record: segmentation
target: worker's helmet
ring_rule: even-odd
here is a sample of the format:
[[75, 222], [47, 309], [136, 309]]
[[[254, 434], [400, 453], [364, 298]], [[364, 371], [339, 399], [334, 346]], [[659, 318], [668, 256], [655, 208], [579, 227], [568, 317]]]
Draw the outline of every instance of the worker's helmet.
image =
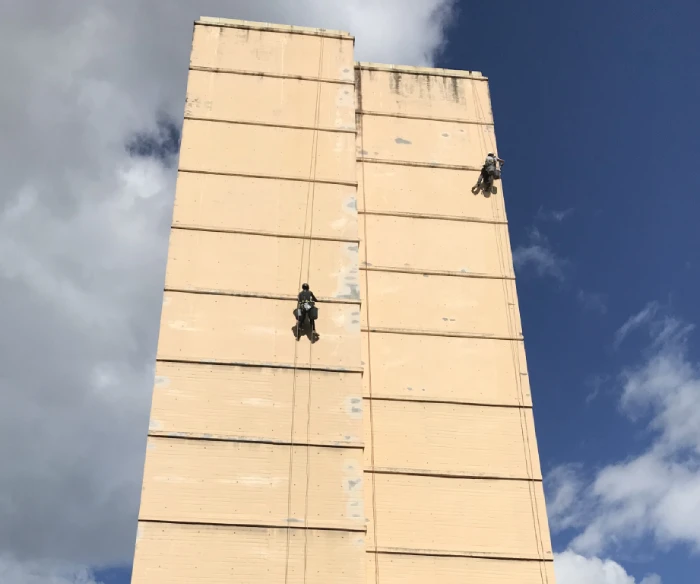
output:
[[494, 157], [494, 154], [492, 153], [488, 153], [488, 155], [486, 156], [493, 157]]
[[309, 290], [309, 286], [308, 283], [304, 283], [302, 286], [302, 289], [305, 290]]

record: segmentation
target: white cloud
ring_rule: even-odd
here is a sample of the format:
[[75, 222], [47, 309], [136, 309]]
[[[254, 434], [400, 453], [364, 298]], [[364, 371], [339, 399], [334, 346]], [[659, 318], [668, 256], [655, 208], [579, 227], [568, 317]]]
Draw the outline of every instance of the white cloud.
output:
[[585, 557], [570, 550], [555, 555], [555, 573], [557, 580], [557, 584], [661, 584], [661, 578], [655, 574], [648, 575], [638, 582], [619, 564], [609, 559], [602, 560], [596, 557]]
[[[130, 158], [124, 146], [137, 132], [156, 132], [159, 114], [181, 119], [193, 20], [203, 15], [337, 28], [355, 33], [358, 59], [417, 65], [428, 65], [442, 45], [452, 6], [451, 0], [350, 0], [340, 3], [323, 0], [278, 0], [256, 3], [239, 0], [188, 0], [153, 2], [98, 0], [88, 3], [67, 0], [53, 3], [19, 2], [9, 3], [0, 20], [0, 36], [4, 57], [0, 107], [4, 114], [0, 146], [0, 167], [4, 194], [0, 217], [0, 273], [5, 317], [0, 342], [0, 552], [15, 559], [2, 561], [8, 577], [0, 581], [37, 584], [91, 581], [88, 574], [80, 581], [80, 566], [130, 561], [133, 550], [137, 512], [175, 173], [152, 160]], [[59, 571], [58, 560], [74, 567], [72, 575]]]
[[548, 240], [538, 229], [533, 227], [528, 233], [528, 244], [517, 247], [513, 252], [513, 259], [515, 268], [519, 270], [524, 270], [529, 268], [534, 269], [538, 276], [549, 276], [561, 281], [565, 280], [564, 270], [568, 264], [566, 260], [558, 256], [551, 247]]
[[645, 327], [650, 335], [650, 341], [641, 363], [623, 371], [619, 378], [621, 388], [620, 409], [634, 421], [645, 423], [650, 439], [650, 445], [640, 453], [628, 459], [602, 468], [588, 481], [580, 466], [569, 465], [556, 469], [546, 480], [552, 503], [551, 524], [554, 531], [576, 528], [577, 533], [569, 545], [572, 550], [580, 554], [600, 555], [640, 543], [650, 538], [662, 547], [678, 545], [700, 552], [700, 370], [688, 355], [688, 336], [693, 327], [678, 319], [663, 313], [659, 305], [652, 304], [629, 319], [617, 333], [622, 339], [633, 329]]

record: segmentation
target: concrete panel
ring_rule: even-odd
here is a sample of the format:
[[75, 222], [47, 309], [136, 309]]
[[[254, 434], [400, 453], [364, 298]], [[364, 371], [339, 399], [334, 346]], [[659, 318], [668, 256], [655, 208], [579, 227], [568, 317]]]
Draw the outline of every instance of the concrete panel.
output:
[[372, 215], [360, 216], [360, 232], [367, 243], [367, 267], [439, 271], [482, 276], [515, 277], [510, 252], [506, 247], [507, 239], [507, 225], [499, 224], [438, 220]]
[[367, 583], [372, 584], [496, 584], [537, 584], [554, 583], [553, 562], [545, 562], [454, 557], [367, 553]]
[[[358, 239], [356, 189], [352, 186], [317, 184], [307, 182], [189, 173], [179, 173], [178, 177], [174, 210], [173, 224], [216, 229], [248, 231], [299, 236], [310, 235], [312, 226], [314, 236], [348, 239]], [[308, 208], [313, 203], [313, 221]]]
[[495, 139], [492, 127], [452, 122], [444, 122], [372, 116], [363, 116], [361, 144], [358, 148], [358, 155], [384, 160], [480, 167], [483, 165], [485, 155], [495, 147]]
[[372, 512], [372, 497], [376, 495], [377, 520], [370, 519], [367, 536], [368, 546], [374, 547], [375, 528], [379, 551], [442, 553], [449, 555], [468, 555], [522, 559], [552, 559], [542, 484], [538, 482], [499, 480], [443, 478], [401, 475], [372, 474], [365, 478], [365, 504], [369, 516]]
[[190, 63], [194, 67], [206, 67], [294, 76], [320, 77], [327, 79], [354, 81], [353, 39], [337, 39], [306, 35], [301, 35], [278, 32], [196, 25], [194, 29], [193, 44]]
[[[370, 397], [370, 378], [372, 385], [372, 396], [406, 400], [426, 400], [481, 404], [532, 406], [532, 402], [522, 341], [391, 334], [364, 332], [363, 337], [363, 360], [365, 368], [363, 379], [364, 395]], [[371, 361], [368, 357], [371, 348]]]
[[[478, 180], [479, 172], [371, 163], [358, 163], [357, 175], [358, 181], [358, 209], [362, 211], [390, 213], [408, 213], [470, 218], [491, 221], [505, 221], [506, 217], [501, 188], [501, 182], [497, 184], [499, 193], [488, 197], [481, 195], [473, 195], [470, 190]], [[380, 154], [371, 151], [370, 155]]]
[[246, 362], [303, 366], [308, 365], [337, 368], [357, 368], [360, 363], [359, 311], [357, 305], [337, 304], [320, 304], [317, 328], [321, 338], [313, 346], [304, 337], [297, 342], [294, 335], [295, 323], [294, 312], [296, 302], [252, 298], [166, 292], [164, 296], [158, 351], [158, 359], [224, 362]]
[[363, 442], [362, 409], [362, 382], [360, 373], [342, 373], [284, 369], [158, 362], [156, 366], [156, 375], [149, 430], [153, 433], [168, 433], [180, 435], [243, 440], [360, 446]]
[[[213, 119], [355, 130], [355, 107], [353, 89], [350, 85], [318, 83], [303, 80], [245, 75], [226, 74], [193, 70], [189, 76], [185, 112], [185, 116]], [[317, 98], [319, 112], [316, 120]]]
[[[183, 124], [182, 143], [180, 154], [180, 168], [197, 171], [298, 178], [307, 180], [314, 177], [319, 180], [346, 182], [355, 182], [354, 134], [234, 124], [221, 123], [186, 119]], [[317, 135], [315, 173], [311, 163], [314, 135]]]
[[165, 284], [167, 288], [253, 294], [286, 295], [294, 297], [299, 293], [301, 280], [309, 282], [318, 297], [359, 301], [358, 244], [329, 241], [316, 241], [255, 235], [173, 229], [171, 233]]
[[149, 520], [248, 525], [307, 525], [318, 528], [364, 529], [365, 521], [362, 481], [363, 467], [361, 450], [355, 449], [276, 445], [247, 442], [226, 442], [149, 437], [144, 474], [144, 487], [141, 500], [140, 518]]
[[362, 92], [362, 107], [364, 111], [391, 113], [422, 117], [445, 118], [473, 121], [492, 122], [492, 116], [487, 82], [472, 79], [394, 71], [390, 72], [367, 70], [363, 70], [361, 82]]
[[464, 334], [503, 338], [513, 338], [523, 335], [512, 315], [517, 306], [512, 305], [511, 295], [514, 282], [510, 280], [502, 280], [381, 272], [361, 271], [361, 289], [368, 292], [362, 297], [368, 299], [362, 306], [362, 327], [367, 325], [366, 310], [369, 303], [371, 320], [368, 325], [372, 328], [385, 328], [401, 330], [422, 331], [440, 334]]
[[237, 584], [258, 584], [262, 582], [296, 584], [354, 584], [365, 581], [365, 540], [363, 534], [338, 531], [294, 530], [271, 528], [195, 526], [149, 523], [140, 523], [136, 546], [136, 557], [131, 584], [208, 584], [233, 581]]
[[372, 469], [372, 458], [375, 470], [453, 476], [488, 477], [519, 479], [541, 479], [532, 412], [530, 409], [374, 400], [366, 400], [365, 409], [371, 408], [371, 428], [369, 412], [364, 418], [367, 447], [365, 451], [365, 469]]

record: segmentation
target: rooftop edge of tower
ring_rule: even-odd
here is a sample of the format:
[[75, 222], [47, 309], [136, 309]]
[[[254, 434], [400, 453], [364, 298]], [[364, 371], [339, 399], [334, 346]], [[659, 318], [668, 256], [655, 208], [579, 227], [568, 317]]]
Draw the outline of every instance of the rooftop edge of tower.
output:
[[196, 25], [215, 26], [283, 33], [316, 36], [355, 41], [355, 37], [347, 32], [331, 30], [320, 28], [316, 28], [248, 21], [225, 18], [201, 16], [195, 23]]
[[361, 70], [390, 72], [403, 73], [415, 75], [425, 75], [442, 77], [461, 78], [480, 80], [487, 81], [488, 79], [479, 71], [454, 70], [441, 68], [420, 67], [401, 65], [396, 65], [367, 62], [355, 62], [355, 68]]
[[[355, 41], [355, 37], [348, 32], [320, 28], [316, 28], [232, 19], [228, 18], [201, 16], [195, 23], [196, 25], [213, 26], [263, 31], [324, 37]], [[470, 79], [488, 81], [488, 78], [479, 71], [472, 71], [390, 64], [386, 64], [370, 62], [355, 62], [355, 69], [401, 73], [416, 75], [425, 75], [442, 77]]]

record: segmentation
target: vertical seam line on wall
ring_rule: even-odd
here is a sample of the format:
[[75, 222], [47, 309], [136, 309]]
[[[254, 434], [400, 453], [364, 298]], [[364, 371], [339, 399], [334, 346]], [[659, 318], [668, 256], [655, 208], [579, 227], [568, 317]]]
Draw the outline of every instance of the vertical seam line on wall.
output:
[[[371, 332], [367, 331], [367, 356], [366, 371], [368, 376], [369, 394], [370, 457], [371, 467], [375, 467], [375, 450], [373, 408], [373, 403], [371, 340]], [[376, 474], [371, 472], [372, 496], [372, 511], [374, 552], [373, 557], [375, 569], [375, 584], [379, 584], [380, 569], [379, 564], [380, 560], [378, 552], [378, 525], [376, 496]], [[358, 112], [362, 112], [362, 69], [356, 69], [357, 105]], [[369, 282], [369, 274], [365, 271], [365, 310], [367, 322], [367, 328], [370, 329]], [[364, 117], [362, 113], [358, 113], [359, 123], [355, 122], [360, 139], [360, 150], [364, 152]], [[360, 161], [362, 176], [362, 199], [363, 209], [367, 209], [366, 196], [367, 186], [365, 172], [365, 161]], [[363, 237], [365, 265], [367, 265], [368, 255], [367, 221], [363, 217]]]
[[[524, 402], [519, 354], [514, 340], [510, 342], [511, 357], [516, 378], [516, 386], [518, 403], [520, 407], [519, 420], [523, 444], [526, 472], [528, 479], [528, 490], [535, 538], [536, 548], [542, 560], [544, 560], [544, 545], [535, 485], [533, 475], [533, 462], [526, 417], [523, 410]], [[517, 333], [515, 316], [516, 304], [515, 282], [502, 280], [502, 284], [506, 306], [505, 305], [509, 331], [513, 337]], [[503, 233], [495, 226], [497, 233], [499, 262], [505, 275], [508, 262], [505, 253], [505, 245], [510, 243]], [[480, 120], [485, 115], [473, 81], [472, 89], [477, 115]], [[538, 562], [541, 582], [548, 582], [548, 575], [542, 562]], [[489, 132], [489, 142], [495, 154], [495, 131], [493, 137]], [[492, 210], [496, 212], [496, 200], [494, 198]], [[488, 146], [484, 137], [483, 144]], [[506, 203], [502, 201], [502, 208]]]

